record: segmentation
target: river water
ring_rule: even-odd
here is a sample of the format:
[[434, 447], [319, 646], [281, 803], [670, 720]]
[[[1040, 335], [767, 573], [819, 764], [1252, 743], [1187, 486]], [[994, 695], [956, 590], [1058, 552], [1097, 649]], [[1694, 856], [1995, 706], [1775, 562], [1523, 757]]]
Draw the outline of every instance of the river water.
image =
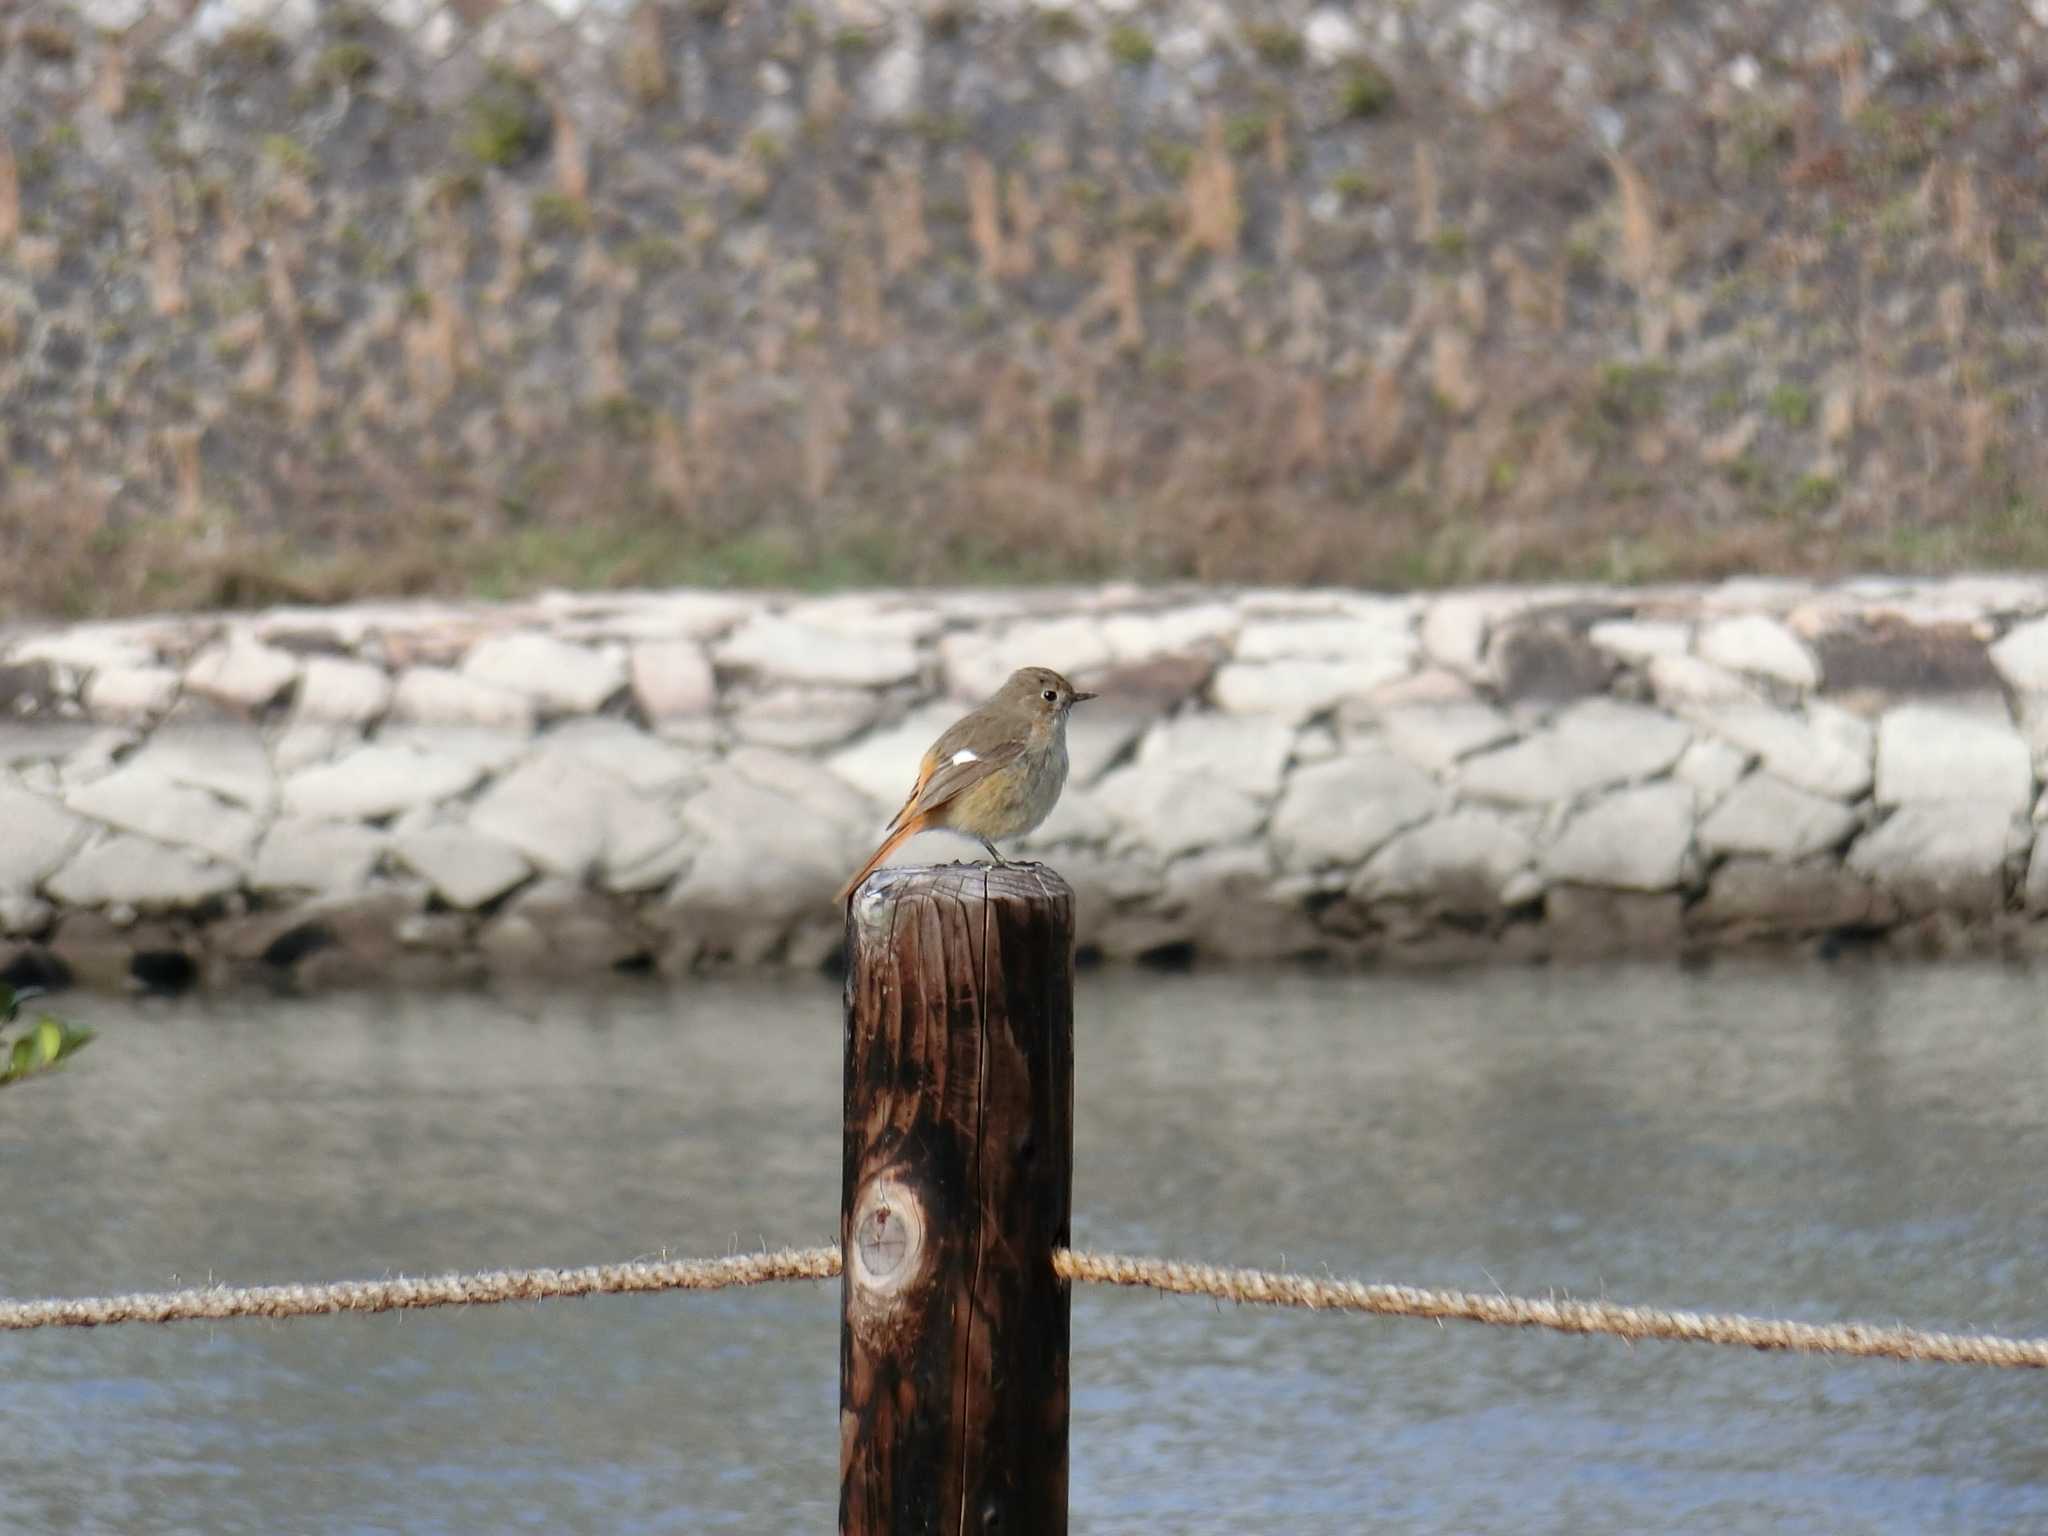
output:
[[[2048, 1025], [2037, 974], [1997, 966], [1756, 968], [1719, 966], [1519, 970], [1428, 977], [1084, 974], [1078, 998], [1075, 1244], [1416, 1284], [2048, 1334]], [[836, 986], [824, 983], [577, 995], [352, 997], [307, 1001], [65, 1002], [100, 1038], [65, 1072], [0, 1093], [0, 1293], [29, 1296], [552, 1264], [832, 1241], [838, 1197], [840, 1042]], [[2048, 1531], [2048, 1379], [2037, 1373], [1780, 1357], [1403, 1321], [1231, 1309], [1196, 1300], [1082, 1288], [1074, 1300], [1072, 1524], [1076, 1533], [2003, 1533]], [[836, 1517], [837, 1283], [395, 1315], [0, 1335], [0, 1532], [826, 1532]]]

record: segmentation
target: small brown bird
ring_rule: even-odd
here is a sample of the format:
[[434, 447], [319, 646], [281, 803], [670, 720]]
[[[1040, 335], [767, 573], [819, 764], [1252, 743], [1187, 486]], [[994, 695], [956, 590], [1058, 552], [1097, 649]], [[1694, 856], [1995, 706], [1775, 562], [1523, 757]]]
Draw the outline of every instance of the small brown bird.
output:
[[1038, 666], [1018, 669], [991, 698], [945, 731], [924, 755], [910, 795], [889, 824], [884, 841], [837, 897], [844, 903], [901, 843], [922, 830], [947, 829], [978, 839], [998, 864], [1006, 863], [993, 839], [1020, 836], [1041, 824], [1056, 804], [1067, 776], [1066, 720], [1072, 705], [1097, 695], [1078, 691], [1059, 673]]

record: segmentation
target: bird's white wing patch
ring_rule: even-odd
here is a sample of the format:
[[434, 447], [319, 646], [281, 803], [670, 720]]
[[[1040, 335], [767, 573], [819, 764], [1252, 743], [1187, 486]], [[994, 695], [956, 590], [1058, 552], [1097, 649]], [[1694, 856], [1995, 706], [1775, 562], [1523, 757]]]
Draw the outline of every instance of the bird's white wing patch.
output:
[[978, 756], [972, 749], [962, 748], [955, 753], [949, 760], [949, 766], [956, 766], [980, 760]]

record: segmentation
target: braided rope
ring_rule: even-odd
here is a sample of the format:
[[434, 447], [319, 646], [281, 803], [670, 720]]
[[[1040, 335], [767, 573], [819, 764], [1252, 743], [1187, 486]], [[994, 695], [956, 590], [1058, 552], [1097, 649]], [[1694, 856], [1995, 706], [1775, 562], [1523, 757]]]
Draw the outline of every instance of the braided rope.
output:
[[[1963, 1335], [1854, 1323], [1825, 1324], [1636, 1307], [1601, 1301], [1540, 1300], [1503, 1295], [1382, 1285], [1280, 1272], [1217, 1267], [1162, 1259], [1058, 1250], [1054, 1270], [1069, 1281], [1142, 1288], [1240, 1303], [1550, 1329], [1561, 1333], [1737, 1346], [1752, 1349], [2010, 1368], [2048, 1368], [2048, 1339]], [[788, 1280], [825, 1280], [839, 1276], [842, 1256], [836, 1247], [748, 1253], [720, 1259], [644, 1261], [570, 1269], [503, 1270], [430, 1277], [238, 1288], [218, 1286], [93, 1298], [0, 1301], [0, 1331], [258, 1317], [279, 1318], [674, 1290], [705, 1291]]]
[[1055, 1254], [1055, 1269], [1070, 1280], [1153, 1289], [1173, 1294], [1202, 1295], [1240, 1303], [1474, 1322], [1506, 1327], [1538, 1327], [1565, 1333], [1739, 1346], [1753, 1349], [2015, 1368], [2048, 1368], [2048, 1338], [2017, 1339], [1990, 1335], [1961, 1335], [1858, 1323], [1818, 1324], [1726, 1314], [1707, 1314], [1623, 1305], [1603, 1301], [1539, 1300], [1505, 1295], [1415, 1288], [1135, 1257], [1061, 1251]]
[[128, 1322], [165, 1322], [253, 1317], [286, 1318], [345, 1312], [368, 1312], [670, 1290], [704, 1291], [785, 1280], [834, 1278], [841, 1271], [838, 1248], [817, 1248], [754, 1253], [709, 1260], [640, 1261], [563, 1270], [548, 1268], [491, 1271], [416, 1279], [398, 1278], [318, 1284], [290, 1284], [241, 1288], [212, 1286], [175, 1291], [73, 1299], [0, 1302], [0, 1331], [57, 1326], [89, 1327]]

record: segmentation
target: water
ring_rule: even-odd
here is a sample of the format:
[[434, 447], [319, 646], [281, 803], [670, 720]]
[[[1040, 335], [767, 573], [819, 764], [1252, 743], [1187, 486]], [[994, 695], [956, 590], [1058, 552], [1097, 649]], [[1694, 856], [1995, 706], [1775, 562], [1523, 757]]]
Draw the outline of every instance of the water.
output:
[[[2034, 975], [2002, 967], [1741, 969], [1662, 968], [1519, 971], [1437, 978], [1087, 975], [1079, 998], [1076, 1244], [1523, 1294], [1559, 1290], [1676, 1306], [2048, 1334], [2048, 1040]], [[830, 1241], [836, 1228], [840, 1060], [836, 989], [822, 984], [528, 999], [461, 997], [139, 1005], [67, 1001], [102, 1036], [68, 1072], [0, 1093], [0, 1291], [23, 1296], [597, 1260]], [[1779, 1357], [1417, 1323], [1227, 1309], [1202, 1301], [1082, 1288], [1074, 1305], [1072, 1503], [1075, 1532], [2002, 1533], [2048, 1531], [2048, 1380], [2032, 1373]], [[0, 1336], [0, 1532], [824, 1532], [836, 1512], [836, 1284], [633, 1298], [379, 1316]]]

